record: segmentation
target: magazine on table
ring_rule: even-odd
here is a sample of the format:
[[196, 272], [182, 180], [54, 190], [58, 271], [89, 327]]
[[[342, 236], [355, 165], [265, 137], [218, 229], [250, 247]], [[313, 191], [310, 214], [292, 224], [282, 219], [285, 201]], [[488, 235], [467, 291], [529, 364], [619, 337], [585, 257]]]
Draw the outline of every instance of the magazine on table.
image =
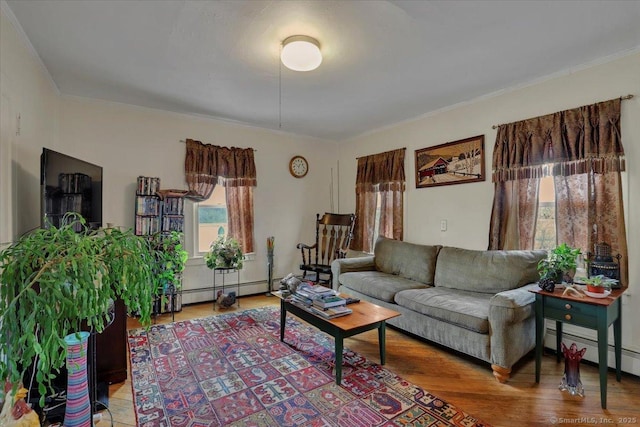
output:
[[301, 292], [306, 293], [312, 296], [323, 296], [321, 297], [329, 296], [333, 296], [337, 295], [337, 291], [327, 287], [320, 285], [315, 285], [308, 283], [302, 283], [297, 288], [296, 292]]
[[345, 306], [341, 306], [329, 308], [324, 310], [311, 305], [310, 309], [313, 313], [317, 314], [322, 317], [330, 319], [347, 315], [352, 313], [352, 310]]
[[340, 306], [346, 305], [347, 300], [338, 296], [332, 296], [324, 297], [317, 298], [312, 300], [313, 305], [323, 309]]

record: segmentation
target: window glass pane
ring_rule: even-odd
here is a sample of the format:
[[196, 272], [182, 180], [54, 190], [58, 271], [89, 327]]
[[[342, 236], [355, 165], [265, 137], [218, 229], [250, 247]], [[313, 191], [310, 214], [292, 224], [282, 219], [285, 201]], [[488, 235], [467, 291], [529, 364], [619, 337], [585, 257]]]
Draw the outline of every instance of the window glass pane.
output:
[[222, 236], [223, 237], [227, 236], [228, 224], [228, 220], [226, 204], [226, 194], [225, 189], [222, 185], [217, 185], [209, 199], [198, 204], [197, 217], [197, 225], [196, 229], [198, 242], [198, 248], [199, 252], [207, 252], [210, 246], [211, 242]]
[[374, 220], [374, 228], [372, 236], [372, 240], [371, 243], [372, 253], [375, 246], [375, 243], [380, 233], [381, 206], [381, 196], [380, 192], [376, 192], [376, 208]]
[[556, 232], [555, 191], [553, 177], [551, 176], [540, 179], [539, 200], [538, 215], [536, 221], [536, 225], [535, 244], [534, 249], [542, 249], [549, 250], [555, 248], [557, 244]]

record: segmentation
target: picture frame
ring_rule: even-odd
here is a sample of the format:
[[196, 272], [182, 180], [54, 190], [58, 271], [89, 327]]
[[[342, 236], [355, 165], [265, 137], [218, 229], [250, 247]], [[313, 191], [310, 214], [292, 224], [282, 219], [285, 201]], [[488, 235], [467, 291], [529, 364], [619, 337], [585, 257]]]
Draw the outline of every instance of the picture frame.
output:
[[422, 188], [476, 182], [485, 181], [485, 167], [484, 134], [422, 149], [415, 150], [415, 170], [416, 188]]

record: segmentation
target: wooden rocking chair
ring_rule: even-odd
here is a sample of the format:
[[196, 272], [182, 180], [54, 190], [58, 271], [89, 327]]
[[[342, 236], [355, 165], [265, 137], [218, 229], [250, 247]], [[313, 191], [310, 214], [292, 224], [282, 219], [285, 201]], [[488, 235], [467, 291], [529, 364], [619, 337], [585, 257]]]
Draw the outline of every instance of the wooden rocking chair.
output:
[[331, 262], [336, 259], [345, 257], [353, 235], [353, 231], [355, 220], [355, 214], [344, 214], [326, 213], [321, 217], [317, 213], [316, 226], [316, 233], [315, 244], [309, 245], [302, 243], [297, 244], [297, 248], [301, 250], [302, 258], [302, 262], [299, 267], [303, 272], [303, 281], [306, 277], [308, 272], [315, 273], [315, 278], [313, 281], [317, 283], [321, 282], [331, 284], [332, 279], [331, 266]]

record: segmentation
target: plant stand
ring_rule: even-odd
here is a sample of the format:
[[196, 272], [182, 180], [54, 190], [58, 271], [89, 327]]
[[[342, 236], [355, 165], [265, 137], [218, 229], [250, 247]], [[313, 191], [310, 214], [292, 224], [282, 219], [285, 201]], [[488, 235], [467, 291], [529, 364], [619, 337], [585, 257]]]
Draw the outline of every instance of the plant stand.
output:
[[216, 305], [218, 297], [217, 290], [219, 286], [216, 282], [216, 278], [219, 274], [222, 279], [221, 288], [222, 294], [225, 294], [225, 288], [232, 287], [234, 285], [226, 285], [225, 280], [227, 275], [235, 273], [237, 274], [237, 279], [235, 287], [236, 289], [236, 295], [235, 304], [240, 308], [239, 299], [240, 270], [232, 267], [227, 268], [223, 267], [218, 267], [213, 269], [213, 310], [216, 311]]

